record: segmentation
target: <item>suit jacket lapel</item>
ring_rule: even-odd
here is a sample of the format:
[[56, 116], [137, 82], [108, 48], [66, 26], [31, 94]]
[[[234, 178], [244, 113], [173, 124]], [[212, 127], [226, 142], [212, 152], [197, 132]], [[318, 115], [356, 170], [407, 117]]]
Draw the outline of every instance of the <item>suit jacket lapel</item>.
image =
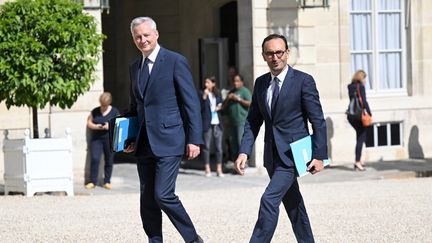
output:
[[164, 48], [161, 47], [154, 63], [152, 68], [148, 82], [146, 92], [145, 90], [146, 94], [150, 88], [151, 90], [152, 85], [154, 84], [157, 77], [160, 72], [160, 70], [163, 65], [164, 58], [165, 56], [165, 52]]
[[268, 104], [267, 103], [267, 90], [269, 86], [271, 81], [271, 76], [269, 72], [268, 74], [264, 79], [264, 80], [261, 92], [262, 92], [261, 95], [262, 99], [261, 100], [263, 101], [266, 112], [265, 113], [266, 117], [271, 120], [271, 116]]
[[274, 115], [276, 116], [281, 113], [276, 110], [283, 106], [279, 104], [282, 103], [287, 100], [287, 98], [289, 94], [290, 87], [291, 87], [294, 81], [294, 72], [293, 68], [289, 66], [288, 69], [287, 75], [286, 75], [279, 94], [277, 103], [275, 107]]
[[134, 80], [132, 81], [133, 83], [131, 84], [136, 95], [134, 95], [138, 98], [143, 98], [143, 95], [140, 84], [139, 83], [140, 67], [141, 61], [142, 63], [142, 58], [138, 58], [135, 62], [132, 67], [132, 72], [134, 75]]

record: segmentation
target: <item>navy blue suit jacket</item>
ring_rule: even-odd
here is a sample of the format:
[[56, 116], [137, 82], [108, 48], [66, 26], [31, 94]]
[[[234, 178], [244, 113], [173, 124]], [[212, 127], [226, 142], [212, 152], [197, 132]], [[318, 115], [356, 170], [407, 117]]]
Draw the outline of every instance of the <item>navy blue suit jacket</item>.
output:
[[[211, 118], [212, 120], [211, 113], [210, 101], [208, 97], [205, 101], [202, 97], [203, 95], [203, 91], [200, 91], [199, 94], [201, 102], [201, 110], [202, 120], [203, 132], [204, 132], [208, 131], [211, 127]], [[222, 131], [222, 127], [223, 129], [222, 123], [221, 110], [217, 112], [219, 120], [219, 126]], [[216, 105], [221, 104], [222, 104], [223, 101], [221, 96], [217, 94], [216, 97]]]
[[[202, 129], [200, 109], [200, 102], [197, 96], [189, 66], [186, 58], [179, 54], [161, 47], [152, 69], [145, 94], [144, 95], [138, 82], [140, 67], [142, 60], [142, 55], [131, 64], [129, 68], [131, 83], [129, 113], [136, 114], [141, 125], [140, 129], [139, 136], [143, 136], [143, 129], [145, 129], [147, 134], [149, 144], [154, 155], [160, 157], [181, 155], [185, 153], [185, 148], [186, 144], [194, 144], [198, 145], [203, 144], [202, 135]], [[139, 137], [136, 142], [138, 146]]]
[[313, 141], [312, 158], [321, 160], [327, 158], [327, 143], [326, 126], [315, 82], [312, 76], [289, 67], [288, 71], [280, 91], [279, 97], [272, 117], [269, 111], [267, 100], [267, 90], [271, 81], [271, 74], [269, 73], [263, 75], [256, 79], [251, 104], [245, 126], [244, 134], [241, 142], [240, 153], [251, 154], [254, 143], [263, 122], [265, 122], [264, 153], [264, 166], [266, 167], [272, 164], [274, 160], [273, 155], [273, 147], [277, 148], [278, 155], [287, 166], [293, 166], [293, 160], [291, 150], [289, 144], [308, 135], [309, 135], [308, 120], [312, 125], [314, 137]]

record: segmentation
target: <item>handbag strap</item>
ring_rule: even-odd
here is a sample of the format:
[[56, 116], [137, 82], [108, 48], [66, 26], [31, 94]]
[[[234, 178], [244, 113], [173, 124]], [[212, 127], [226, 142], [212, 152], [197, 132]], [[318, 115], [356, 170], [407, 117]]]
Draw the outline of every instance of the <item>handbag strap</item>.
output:
[[360, 91], [360, 85], [361, 84], [357, 83], [357, 93], [360, 103], [362, 110], [364, 110], [364, 106], [362, 97]]

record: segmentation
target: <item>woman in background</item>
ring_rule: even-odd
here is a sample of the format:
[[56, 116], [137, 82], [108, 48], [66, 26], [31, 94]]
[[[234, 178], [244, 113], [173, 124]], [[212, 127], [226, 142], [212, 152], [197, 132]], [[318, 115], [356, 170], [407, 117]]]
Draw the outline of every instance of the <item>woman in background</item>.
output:
[[202, 151], [203, 158], [205, 163], [205, 177], [211, 177], [210, 158], [210, 153], [211, 143], [213, 140], [215, 145], [216, 159], [217, 167], [216, 168], [217, 176], [224, 177], [222, 170], [222, 140], [223, 134], [221, 114], [222, 104], [222, 98], [220, 93], [216, 85], [216, 81], [215, 77], [209, 77], [205, 79], [204, 86], [204, 90], [200, 93], [201, 101], [201, 105], [202, 123], [203, 129], [204, 145]]
[[99, 164], [102, 152], [104, 153], [105, 162], [104, 169], [104, 182], [103, 187], [110, 190], [112, 187], [110, 179], [111, 179], [113, 164], [113, 155], [110, 149], [109, 140], [109, 128], [108, 121], [120, 114], [118, 110], [115, 107], [111, 106], [112, 98], [111, 94], [109, 92], [105, 92], [100, 96], [99, 103], [100, 101], [100, 106], [93, 109], [87, 119], [87, 125], [90, 130], [91, 128], [90, 151], [91, 155], [90, 178], [90, 182], [85, 185], [85, 189], [93, 189], [97, 184]]
[[[349, 122], [356, 132], [356, 138], [355, 157], [354, 170], [359, 171], [365, 171], [364, 165], [364, 161], [361, 160], [362, 147], [366, 140], [366, 127], [363, 126], [361, 119], [357, 120], [350, 117], [347, 118]], [[350, 100], [355, 96], [357, 90], [360, 90], [359, 94], [361, 98], [364, 107], [368, 113], [372, 116], [370, 108], [368, 103], [366, 99], [365, 84], [366, 75], [365, 71], [361, 70], [357, 70], [353, 76], [351, 82], [348, 86], [348, 92]]]

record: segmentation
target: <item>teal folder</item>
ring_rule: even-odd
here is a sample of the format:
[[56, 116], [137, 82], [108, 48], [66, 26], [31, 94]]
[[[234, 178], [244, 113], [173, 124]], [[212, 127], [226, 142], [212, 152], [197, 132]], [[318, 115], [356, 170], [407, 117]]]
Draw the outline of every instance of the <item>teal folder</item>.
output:
[[128, 143], [133, 142], [135, 141], [139, 129], [137, 117], [119, 117], [115, 119], [115, 121], [113, 139], [113, 151], [116, 152], [120, 152], [124, 150]]
[[[312, 142], [313, 136], [308, 136], [298, 140], [291, 143], [290, 144], [291, 149], [293, 156], [297, 174], [298, 178], [308, 174], [307, 167], [312, 160]], [[324, 166], [328, 166], [330, 162], [329, 158], [325, 160], [323, 160]]]

